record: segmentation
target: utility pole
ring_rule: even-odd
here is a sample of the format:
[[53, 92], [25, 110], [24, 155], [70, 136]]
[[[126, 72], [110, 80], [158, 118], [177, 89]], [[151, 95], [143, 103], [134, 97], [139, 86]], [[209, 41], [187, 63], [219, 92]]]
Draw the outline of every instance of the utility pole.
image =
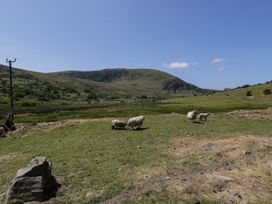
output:
[[12, 78], [12, 64], [16, 62], [16, 57], [14, 60], [10, 60], [6, 59], [6, 61], [9, 65], [9, 69], [10, 85], [10, 108], [11, 108], [10, 112], [10, 116], [12, 117], [10, 119], [13, 123], [14, 117], [14, 112], [13, 107], [14, 109], [13, 98], [13, 93]]

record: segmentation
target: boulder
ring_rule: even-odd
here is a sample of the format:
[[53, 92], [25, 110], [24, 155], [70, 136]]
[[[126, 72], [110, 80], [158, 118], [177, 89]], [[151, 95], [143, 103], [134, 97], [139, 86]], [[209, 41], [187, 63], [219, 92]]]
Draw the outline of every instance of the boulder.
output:
[[35, 157], [28, 165], [27, 167], [18, 170], [16, 176], [13, 180], [10, 188], [7, 193], [6, 198], [6, 204], [13, 200], [17, 200], [24, 202], [38, 201], [39, 202], [45, 201], [51, 198], [56, 196], [57, 190], [60, 186], [52, 175], [51, 173], [52, 163], [44, 157]]
[[0, 126], [0, 137], [5, 137], [6, 136], [6, 132], [4, 127]]

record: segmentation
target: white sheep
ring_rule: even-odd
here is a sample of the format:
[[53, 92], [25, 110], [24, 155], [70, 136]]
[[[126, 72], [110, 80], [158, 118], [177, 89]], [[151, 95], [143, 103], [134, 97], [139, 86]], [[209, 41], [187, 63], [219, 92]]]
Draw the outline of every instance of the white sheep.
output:
[[140, 128], [143, 123], [144, 119], [144, 116], [138, 116], [136, 117], [130, 118], [128, 121], [127, 126], [130, 126], [134, 131], [134, 127]]
[[125, 126], [128, 124], [124, 121], [115, 119], [113, 120], [112, 121], [112, 129], [125, 129]]
[[196, 117], [199, 112], [196, 110], [194, 110], [187, 113], [187, 119], [194, 121], [196, 120]]
[[205, 120], [206, 121], [209, 115], [209, 113], [200, 113], [199, 116], [199, 121]]

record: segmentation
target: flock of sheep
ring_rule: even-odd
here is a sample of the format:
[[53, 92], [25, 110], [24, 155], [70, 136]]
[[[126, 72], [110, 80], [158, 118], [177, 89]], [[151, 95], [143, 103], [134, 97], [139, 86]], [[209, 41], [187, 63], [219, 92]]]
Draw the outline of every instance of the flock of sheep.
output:
[[199, 121], [206, 121], [209, 115], [209, 113], [205, 112], [207, 113], [200, 113], [199, 111], [195, 110], [191, 111], [187, 113], [187, 118], [188, 120], [192, 120], [194, 123], [197, 119], [198, 117]]
[[[120, 120], [116, 119], [112, 120], [111, 125], [112, 125], [112, 129], [125, 129], [126, 127], [127, 126], [131, 128], [133, 130], [141, 128], [142, 125], [144, 121], [144, 116], [139, 116], [131, 118], [127, 122]], [[199, 111], [195, 110], [188, 112], [187, 117], [187, 119], [192, 120], [194, 123], [198, 117], [199, 119], [199, 121], [206, 121], [209, 115], [209, 113], [199, 113]]]
[[125, 121], [119, 120], [116, 119], [112, 120], [112, 129], [125, 129], [126, 126], [130, 127], [130, 129], [131, 127], [133, 131], [135, 127], [138, 129], [140, 128], [143, 123], [144, 119], [144, 116], [138, 116], [136, 117], [130, 118], [127, 123]]

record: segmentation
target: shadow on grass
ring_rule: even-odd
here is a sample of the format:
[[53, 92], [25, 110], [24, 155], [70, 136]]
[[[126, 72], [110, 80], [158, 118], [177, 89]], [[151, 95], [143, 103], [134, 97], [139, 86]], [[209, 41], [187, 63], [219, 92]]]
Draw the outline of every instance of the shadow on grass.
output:
[[205, 125], [204, 124], [206, 123], [202, 121], [195, 121], [192, 123], [197, 124]]
[[143, 127], [145, 128], [139, 127], [141, 128], [133, 129], [133, 131], [143, 131], [146, 130], [151, 128], [149, 127]]
[[134, 129], [128, 128], [122, 129], [124, 128], [120, 129], [122, 128], [118, 129], [113, 129], [111, 130], [118, 131], [143, 131], [151, 128], [149, 127], [141, 127]]

